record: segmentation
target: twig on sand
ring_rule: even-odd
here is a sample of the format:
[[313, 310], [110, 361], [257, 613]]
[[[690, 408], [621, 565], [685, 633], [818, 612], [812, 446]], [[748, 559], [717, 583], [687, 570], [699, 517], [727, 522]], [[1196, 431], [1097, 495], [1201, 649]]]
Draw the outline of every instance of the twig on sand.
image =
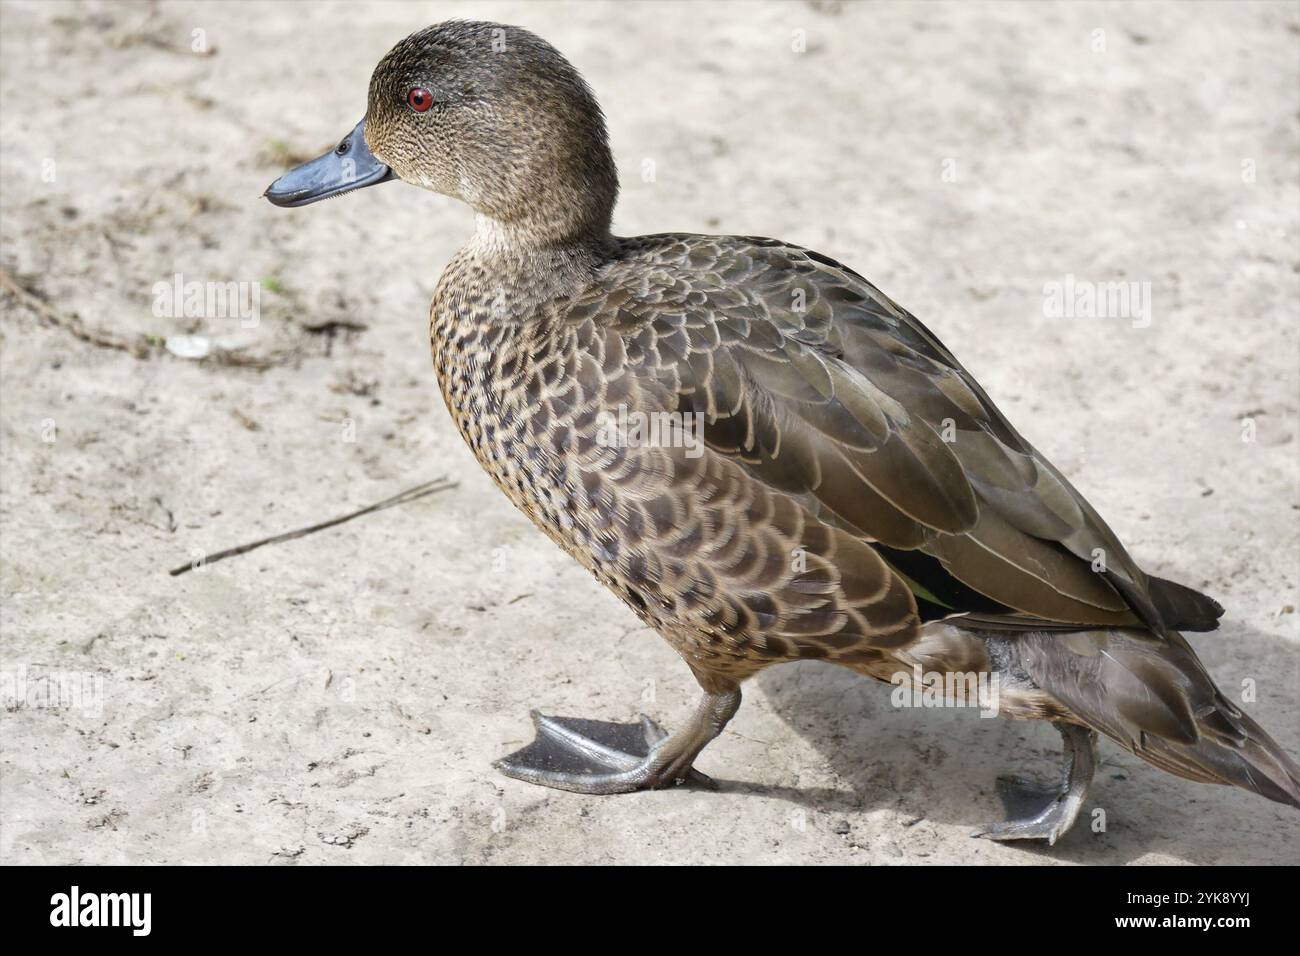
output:
[[224, 559], [246, 553], [266, 545], [280, 543], [296, 539], [340, 524], [361, 516], [413, 501], [425, 496], [458, 487], [458, 482], [450, 482], [445, 475], [409, 489], [389, 498], [356, 511], [304, 528], [258, 540], [209, 555], [203, 556], [200, 560], [187, 563], [172, 569], [167, 573], [173, 577]]

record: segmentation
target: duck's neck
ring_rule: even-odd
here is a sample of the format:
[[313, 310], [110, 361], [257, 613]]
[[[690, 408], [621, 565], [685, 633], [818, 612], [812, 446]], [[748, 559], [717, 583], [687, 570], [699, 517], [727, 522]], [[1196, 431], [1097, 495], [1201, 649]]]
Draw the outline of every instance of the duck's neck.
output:
[[597, 267], [608, 258], [612, 244], [607, 222], [601, 229], [577, 231], [573, 234], [556, 236], [517, 221], [505, 222], [478, 212], [475, 232], [462, 248], [458, 258], [475, 264], [508, 292], [524, 286], [531, 292], [530, 298], [544, 296], [557, 297], [578, 291], [590, 283]]
[[587, 248], [600, 245], [609, 238], [608, 222], [602, 228], [591, 230], [557, 231], [541, 228], [527, 221], [504, 221], [480, 212], [475, 216], [475, 232], [464, 247], [478, 258], [486, 260], [544, 255], [554, 250]]
[[482, 170], [462, 181], [462, 197], [477, 213], [476, 232], [465, 250], [481, 260], [524, 260], [546, 264], [556, 259], [580, 262], [609, 244], [611, 219], [618, 192], [618, 176], [595, 102], [578, 112], [574, 123], [539, 139], [531, 148], [507, 159], [494, 169], [491, 178]]

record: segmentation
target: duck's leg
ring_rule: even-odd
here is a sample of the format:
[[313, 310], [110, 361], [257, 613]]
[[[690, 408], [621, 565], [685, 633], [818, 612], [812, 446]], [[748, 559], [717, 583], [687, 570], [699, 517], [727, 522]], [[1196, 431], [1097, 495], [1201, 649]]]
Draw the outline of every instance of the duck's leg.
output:
[[999, 791], [1010, 817], [1007, 821], [993, 824], [975, 832], [972, 836], [1001, 841], [1024, 839], [1045, 839], [1052, 845], [1071, 827], [1081, 810], [1095, 770], [1097, 733], [1073, 724], [1053, 722], [1064, 742], [1063, 783], [1058, 787], [1047, 787], [1013, 776], [998, 778]]
[[705, 693], [687, 725], [670, 735], [645, 715], [638, 723], [624, 724], [575, 718], [551, 717], [533, 711], [536, 734], [534, 742], [494, 763], [506, 776], [554, 788], [590, 794], [610, 794], [665, 787], [687, 782], [710, 784], [711, 780], [691, 767], [703, 747], [717, 737], [739, 707], [741, 696], [739, 685], [731, 681], [701, 680]]

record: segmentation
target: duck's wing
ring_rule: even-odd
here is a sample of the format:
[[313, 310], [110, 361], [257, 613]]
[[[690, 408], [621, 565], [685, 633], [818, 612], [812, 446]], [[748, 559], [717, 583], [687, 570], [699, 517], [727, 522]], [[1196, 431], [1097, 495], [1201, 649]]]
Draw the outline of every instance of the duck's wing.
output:
[[965, 614], [984, 625], [1019, 628], [1144, 625], [1156, 631], [1213, 628], [1222, 609], [1206, 596], [1144, 574], [1101, 518], [1052, 465], [1013, 429], [974, 379], [930, 331], [861, 276], [831, 259], [781, 242], [759, 238], [670, 235], [630, 239], [603, 282], [571, 305], [570, 318], [608, 323], [623, 336], [629, 361], [650, 372], [678, 398], [678, 410], [702, 414], [707, 447], [738, 462], [758, 481], [811, 507], [820, 519], [865, 541], [911, 589], [923, 618]]

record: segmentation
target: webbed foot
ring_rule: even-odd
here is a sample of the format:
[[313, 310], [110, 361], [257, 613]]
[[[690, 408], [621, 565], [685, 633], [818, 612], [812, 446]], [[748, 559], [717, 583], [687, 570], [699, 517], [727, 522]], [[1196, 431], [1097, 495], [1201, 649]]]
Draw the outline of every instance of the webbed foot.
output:
[[590, 794], [609, 794], [664, 787], [684, 783], [712, 785], [712, 780], [689, 765], [682, 767], [656, 759], [656, 751], [670, 736], [647, 716], [642, 715], [639, 722], [627, 724], [577, 718], [549, 716], [532, 711], [537, 736], [530, 744], [493, 763], [500, 771], [513, 778], [554, 788]]
[[1059, 786], [1045, 786], [1017, 776], [998, 777], [998, 790], [1010, 817], [1006, 821], [992, 824], [975, 831], [971, 836], [1000, 841], [1027, 839], [1046, 840], [1051, 846], [1071, 828], [1081, 810], [1095, 769], [1095, 733], [1078, 726], [1056, 723], [1065, 745], [1063, 783]]
[[537, 734], [532, 742], [493, 764], [507, 776], [539, 785], [588, 794], [614, 794], [686, 784], [713, 786], [712, 780], [691, 766], [702, 749], [719, 734], [741, 702], [739, 688], [733, 685], [719, 692], [707, 692], [688, 725], [675, 734], [668, 734], [644, 714], [638, 723], [627, 724], [567, 717], [554, 717], [532, 712]]

